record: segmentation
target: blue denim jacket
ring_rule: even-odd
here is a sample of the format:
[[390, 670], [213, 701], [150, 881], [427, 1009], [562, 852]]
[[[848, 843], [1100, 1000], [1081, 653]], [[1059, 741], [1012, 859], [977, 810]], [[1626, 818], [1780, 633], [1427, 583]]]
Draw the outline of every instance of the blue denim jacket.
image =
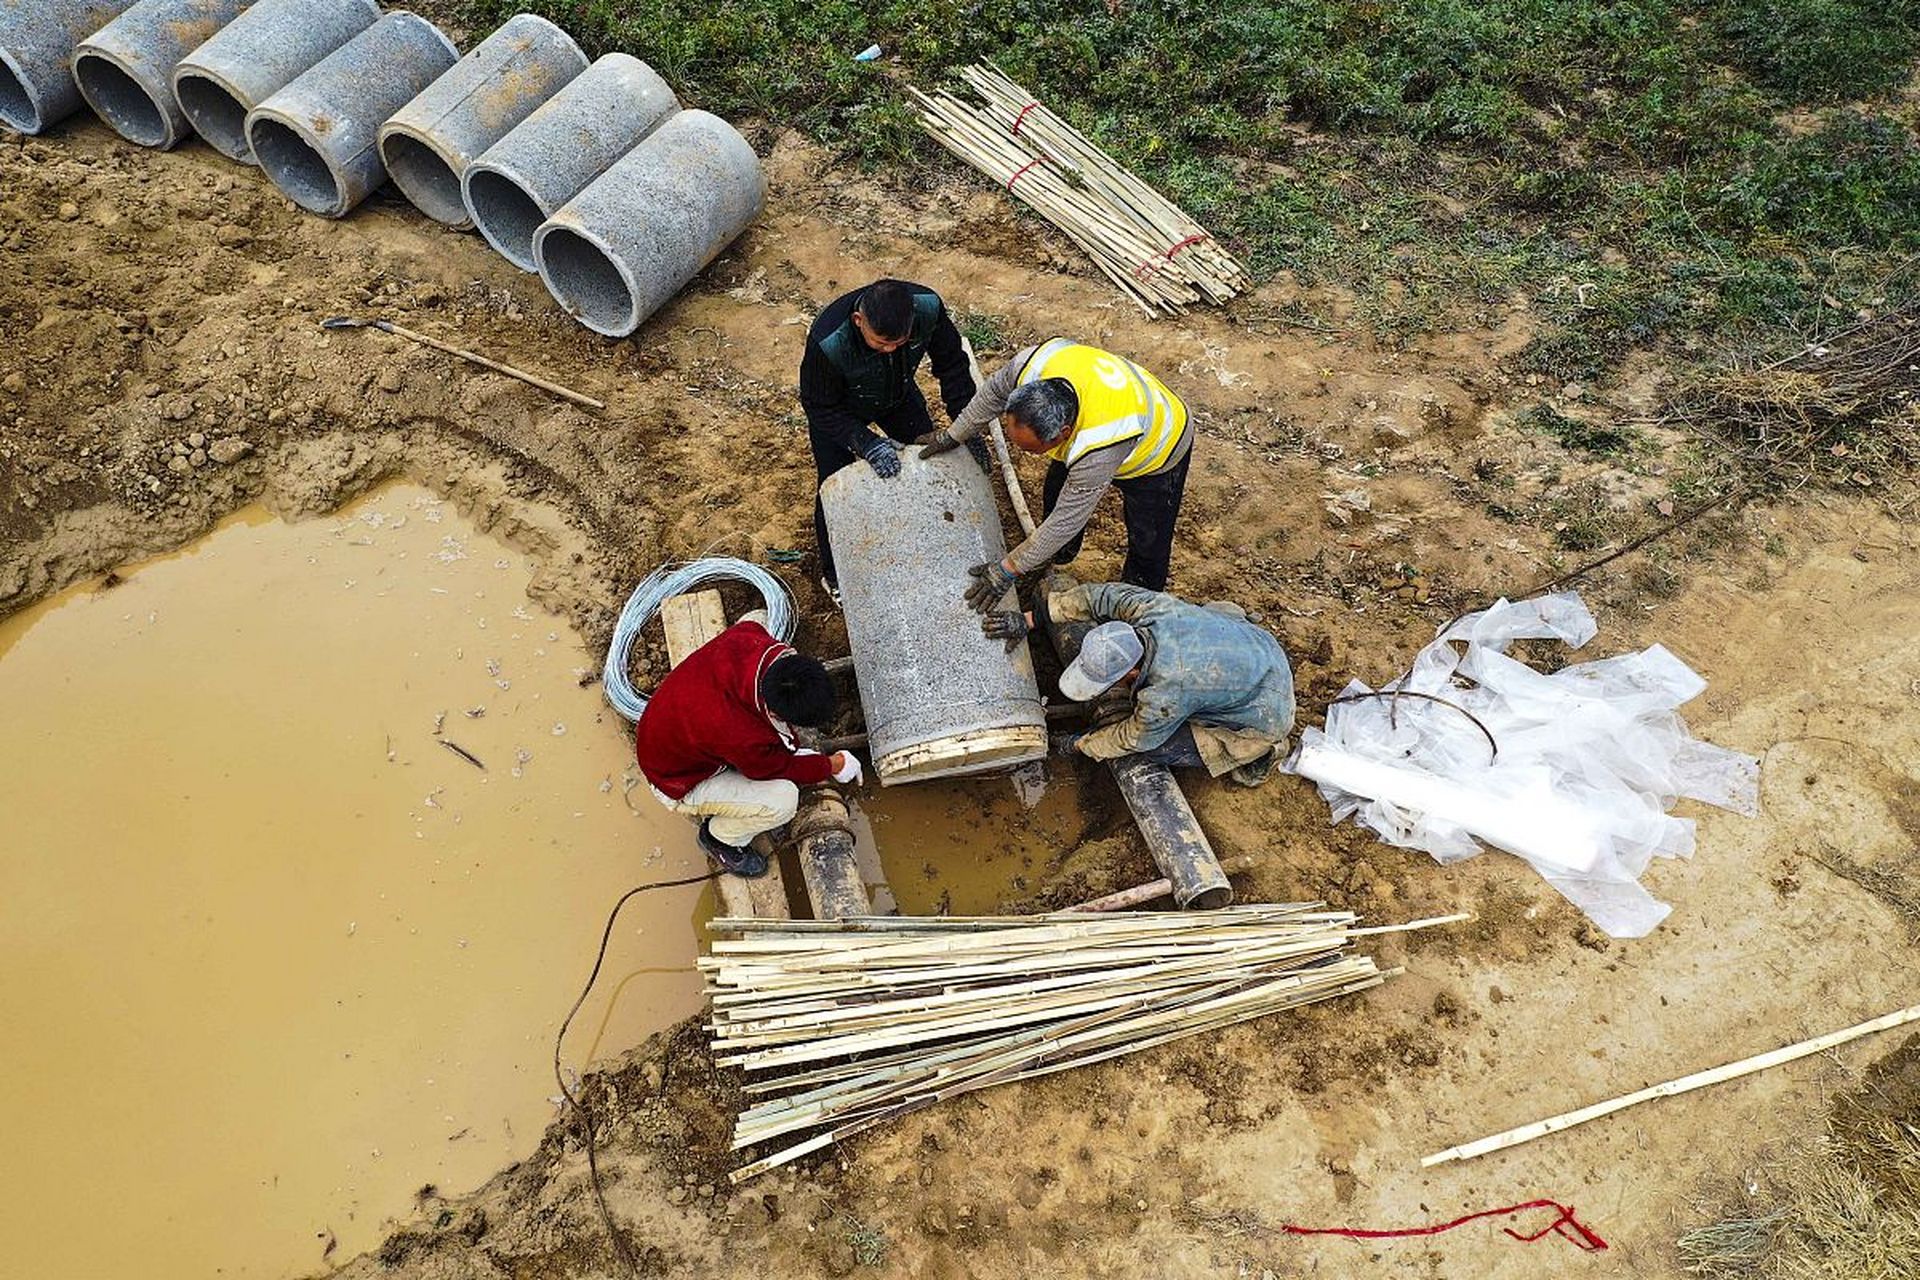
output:
[[1253, 760], [1287, 739], [1295, 719], [1295, 697], [1289, 659], [1274, 635], [1245, 619], [1244, 612], [1229, 604], [1197, 606], [1171, 595], [1124, 584], [1082, 584], [1048, 595], [1051, 616], [1061, 621], [1124, 621], [1136, 628], [1146, 650], [1134, 688], [1132, 714], [1126, 719], [1089, 732], [1079, 740], [1079, 750], [1095, 760], [1154, 750], [1190, 721], [1201, 756], [1215, 777]]

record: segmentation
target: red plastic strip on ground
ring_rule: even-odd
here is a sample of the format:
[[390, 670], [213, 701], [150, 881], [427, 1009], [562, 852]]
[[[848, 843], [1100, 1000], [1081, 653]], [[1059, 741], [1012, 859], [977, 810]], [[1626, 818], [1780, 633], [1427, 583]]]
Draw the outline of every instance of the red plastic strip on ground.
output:
[[1504, 1233], [1518, 1241], [1533, 1242], [1552, 1234], [1560, 1236], [1586, 1252], [1599, 1252], [1608, 1249], [1607, 1243], [1589, 1228], [1577, 1220], [1573, 1208], [1549, 1199], [1535, 1199], [1521, 1204], [1469, 1214], [1448, 1222], [1417, 1228], [1378, 1230], [1336, 1227], [1332, 1228], [1309, 1228], [1284, 1224], [1280, 1229], [1288, 1234], [1304, 1236], [1325, 1235], [1367, 1240], [1432, 1236], [1483, 1218], [1507, 1216], [1542, 1208], [1551, 1208], [1559, 1215], [1545, 1227], [1531, 1234], [1523, 1234], [1510, 1227], [1503, 1228]]

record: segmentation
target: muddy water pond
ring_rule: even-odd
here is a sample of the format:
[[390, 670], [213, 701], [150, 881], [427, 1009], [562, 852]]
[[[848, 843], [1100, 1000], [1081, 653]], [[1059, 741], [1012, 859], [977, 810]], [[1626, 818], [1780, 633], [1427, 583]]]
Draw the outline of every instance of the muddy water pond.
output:
[[[631, 885], [703, 870], [689, 827], [630, 786], [627, 727], [579, 677], [599, 664], [563, 622], [528, 602], [531, 565], [424, 490], [392, 486], [329, 518], [291, 524], [248, 510], [183, 552], [124, 570], [117, 586], [77, 589], [0, 623], [0, 1015], [8, 1188], [0, 1203], [5, 1271], [26, 1277], [280, 1277], [318, 1272], [377, 1243], [385, 1220], [408, 1213], [426, 1184], [457, 1195], [531, 1151], [552, 1115], [551, 1038], [591, 962], [606, 910]], [[571, 1063], [616, 1053], [698, 1007], [693, 958], [710, 891], [689, 887], [640, 896], [625, 911], [595, 1001], [582, 1011], [566, 1048]]]

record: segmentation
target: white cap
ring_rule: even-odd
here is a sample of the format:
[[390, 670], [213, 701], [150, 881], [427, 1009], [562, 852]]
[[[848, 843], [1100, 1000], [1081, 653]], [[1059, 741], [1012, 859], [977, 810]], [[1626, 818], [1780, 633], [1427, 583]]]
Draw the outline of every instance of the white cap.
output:
[[1065, 697], [1077, 701], [1089, 701], [1105, 691], [1130, 672], [1140, 661], [1144, 654], [1143, 644], [1132, 626], [1125, 622], [1111, 621], [1095, 627], [1084, 637], [1078, 657], [1062, 672], [1059, 683], [1060, 691]]

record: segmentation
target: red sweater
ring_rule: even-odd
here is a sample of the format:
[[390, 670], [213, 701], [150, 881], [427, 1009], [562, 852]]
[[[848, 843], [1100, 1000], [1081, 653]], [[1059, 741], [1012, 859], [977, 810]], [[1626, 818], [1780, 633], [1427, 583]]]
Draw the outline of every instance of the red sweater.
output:
[[759, 679], [773, 661], [794, 651], [756, 623], [742, 620], [694, 652], [667, 675], [647, 705], [636, 730], [637, 761], [651, 786], [677, 801], [702, 782], [729, 767], [754, 780], [785, 778], [801, 785], [819, 784], [831, 777], [831, 756], [798, 754], [776, 726], [760, 698]]

